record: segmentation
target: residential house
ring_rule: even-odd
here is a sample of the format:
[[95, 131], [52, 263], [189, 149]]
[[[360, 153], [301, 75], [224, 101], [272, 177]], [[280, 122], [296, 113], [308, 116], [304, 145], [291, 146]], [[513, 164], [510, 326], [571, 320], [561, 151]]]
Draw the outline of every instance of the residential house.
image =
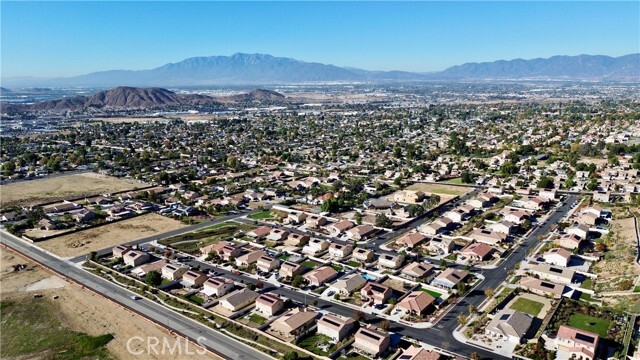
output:
[[534, 265], [527, 269], [527, 272], [537, 276], [541, 279], [550, 281], [561, 284], [571, 284], [575, 275], [575, 271], [567, 268], [555, 266], [550, 264], [542, 263]]
[[162, 268], [161, 273], [162, 277], [172, 281], [178, 280], [182, 278], [183, 274], [187, 272], [190, 268], [172, 264], [168, 263], [170, 264], [167, 264]]
[[272, 228], [268, 226], [263, 226], [256, 229], [250, 231], [245, 234], [248, 236], [257, 239], [263, 239], [267, 237], [271, 232]]
[[567, 250], [563, 248], [553, 248], [546, 252], [543, 256], [545, 262], [551, 264], [564, 267], [567, 267], [570, 261], [572, 253]]
[[263, 294], [256, 298], [255, 304], [257, 311], [263, 314], [268, 317], [271, 317], [275, 315], [283, 309], [284, 309], [284, 301], [279, 297], [275, 295], [269, 294]]
[[505, 220], [515, 224], [522, 225], [529, 218], [530, 214], [529, 212], [524, 211], [511, 208], [505, 208], [502, 212], [503, 215]]
[[237, 257], [235, 261], [236, 265], [240, 267], [245, 267], [255, 263], [262, 257], [266, 255], [265, 251], [261, 250], [256, 250]]
[[132, 273], [137, 276], [142, 278], [143, 277], [148, 273], [152, 271], [156, 271], [160, 273], [161, 273], [161, 269], [167, 264], [167, 260], [159, 260], [154, 262], [145, 264], [136, 268], [132, 270]]
[[310, 271], [303, 276], [304, 279], [308, 281], [309, 285], [318, 287], [324, 285], [325, 283], [330, 281], [338, 275], [337, 271], [330, 266], [323, 266], [316, 269]]
[[289, 232], [282, 229], [281, 229], [276, 228], [271, 230], [271, 231], [266, 237], [267, 240], [278, 242], [282, 242], [286, 240], [289, 236]]
[[72, 216], [76, 222], [81, 223], [88, 223], [96, 219], [97, 216], [95, 212], [88, 210], [83, 209]]
[[383, 304], [391, 297], [392, 291], [389, 287], [373, 282], [369, 282], [360, 290], [361, 298], [362, 300], [367, 301], [372, 300], [374, 304], [378, 305]]
[[375, 255], [375, 253], [371, 250], [366, 249], [362, 248], [355, 248], [352, 253], [352, 256], [355, 260], [363, 262], [369, 262], [373, 260]]
[[335, 259], [342, 259], [346, 257], [352, 253], [354, 248], [351, 244], [346, 244], [332, 243], [329, 247], [329, 256]]
[[489, 245], [493, 245], [504, 242], [507, 238], [507, 234], [503, 233], [489, 230], [485, 229], [474, 229], [470, 237], [476, 241], [480, 243], [488, 244]]
[[433, 238], [429, 242], [427, 246], [427, 250], [432, 253], [438, 255], [445, 255], [449, 254], [454, 250], [455, 244], [452, 239]]
[[38, 222], [38, 226], [40, 230], [54, 230], [58, 229], [57, 223], [56, 222], [46, 218], [43, 219], [42, 219]]
[[360, 328], [356, 334], [353, 346], [357, 349], [369, 355], [374, 358], [379, 356], [386, 352], [390, 344], [390, 337], [388, 335], [376, 330], [372, 327], [365, 328]]
[[301, 275], [304, 270], [304, 266], [303, 265], [287, 261], [284, 261], [281, 266], [279, 270], [279, 275], [284, 278], [292, 278], [297, 275]]
[[318, 315], [316, 312], [299, 308], [295, 308], [290, 310], [270, 324], [271, 330], [284, 336], [291, 336], [298, 337], [303, 335], [311, 329], [316, 323], [316, 319]]
[[207, 281], [208, 277], [203, 273], [199, 271], [193, 270], [189, 270], [183, 274], [182, 279], [182, 283], [187, 287], [194, 287], [192, 288], [201, 287]]
[[397, 359], [400, 360], [440, 360], [444, 358], [440, 353], [411, 345], [409, 348], [405, 349], [402, 353]]
[[360, 290], [367, 282], [364, 277], [357, 273], [351, 273], [341, 278], [331, 285], [332, 291], [340, 294], [344, 296], [349, 296], [354, 292]]
[[220, 297], [225, 295], [234, 289], [235, 286], [233, 280], [229, 279], [221, 278], [208, 278], [203, 284], [203, 289], [204, 290], [200, 291], [208, 296], [213, 296]]
[[262, 255], [257, 261], [257, 269], [262, 272], [266, 273], [270, 272], [275, 269], [280, 265], [280, 261], [278, 259], [270, 257], [271, 256]]
[[500, 339], [504, 339], [516, 343], [521, 343], [532, 324], [533, 318], [529, 315], [519, 311], [505, 308], [499, 311], [493, 318], [484, 330], [486, 335]]
[[406, 246], [408, 248], [413, 248], [423, 242], [426, 238], [425, 236], [417, 232], [413, 232], [415, 233], [410, 233], [403, 236], [396, 240], [395, 243], [402, 246]]
[[425, 279], [431, 276], [435, 271], [435, 266], [427, 262], [413, 262], [406, 266], [402, 270], [402, 274], [415, 278], [420, 279]]
[[314, 256], [319, 254], [325, 251], [329, 248], [329, 242], [325, 240], [317, 238], [312, 238], [308, 243], [303, 249], [302, 252], [306, 254]]
[[349, 317], [345, 317], [345, 318], [330, 314], [326, 314], [317, 321], [317, 333], [329, 337], [333, 342], [337, 343], [348, 337], [355, 327], [355, 320]]
[[139, 251], [132, 250], [125, 253], [122, 257], [125, 265], [133, 267], [139, 266], [149, 261], [150, 257], [147, 253]]
[[432, 311], [434, 309], [436, 298], [426, 292], [422, 291], [414, 291], [405, 297], [397, 304], [396, 308], [402, 310], [406, 314], [416, 315], [421, 316], [428, 312]]
[[533, 277], [523, 277], [520, 281], [520, 288], [539, 295], [544, 296], [550, 296], [554, 298], [560, 298], [565, 291], [565, 285], [558, 284], [551, 282], [543, 280], [538, 279]]
[[476, 262], [484, 261], [490, 259], [492, 254], [497, 250], [484, 243], [477, 242], [479, 243], [473, 243], [469, 245], [460, 251], [459, 254], [463, 256], [471, 261]]
[[365, 239], [373, 234], [378, 231], [373, 226], [369, 225], [361, 225], [354, 228], [349, 229], [347, 232], [348, 237], [351, 239], [356, 240], [360, 240]]
[[559, 238], [554, 240], [553, 243], [566, 249], [572, 250], [580, 248], [583, 242], [582, 238], [579, 237], [574, 234], [564, 234]]
[[321, 226], [323, 226], [327, 223], [327, 219], [325, 217], [317, 215], [308, 215], [305, 221], [308, 227], [313, 228], [317, 228]]
[[421, 191], [403, 190], [404, 191], [399, 191], [394, 194], [393, 200], [397, 202], [403, 203], [414, 204], [423, 202], [427, 197], [425, 193]]
[[260, 293], [244, 288], [234, 292], [226, 295], [220, 299], [220, 305], [226, 309], [230, 311], [235, 312], [248, 306], [253, 305], [255, 301], [260, 295]]
[[112, 256], [115, 258], [122, 258], [125, 253], [129, 251], [131, 251], [131, 247], [123, 245], [116, 245], [112, 250]]
[[307, 214], [303, 212], [299, 211], [290, 211], [288, 214], [287, 218], [291, 224], [299, 224], [306, 221], [307, 215]]
[[553, 201], [554, 200], [557, 198], [557, 191], [554, 189], [540, 189], [539, 194], [540, 197], [545, 199]]
[[446, 217], [440, 217], [431, 223], [421, 226], [419, 229], [420, 232], [429, 235], [433, 236], [446, 231], [453, 222], [450, 218]]
[[537, 196], [539, 197], [529, 197], [526, 199], [522, 201], [522, 206], [526, 209], [537, 211], [544, 209], [544, 208], [548, 202], [548, 200], [544, 198]]
[[459, 270], [452, 268], [447, 268], [439, 274], [432, 280], [431, 285], [451, 289], [455, 287], [462, 282], [468, 277], [469, 273], [463, 270]]
[[581, 238], [582, 239], [588, 239], [589, 229], [590, 228], [586, 225], [582, 224], [577, 224], [579, 225], [572, 226], [565, 229], [566, 234], [572, 234], [577, 236]]
[[610, 202], [611, 198], [611, 193], [607, 191], [598, 191], [593, 193], [593, 201], [599, 202], [603, 202], [607, 203]]
[[329, 229], [335, 234], [333, 235], [338, 235], [343, 233], [348, 230], [354, 227], [356, 225], [352, 222], [347, 220], [343, 220], [329, 226]]
[[400, 267], [403, 263], [405, 259], [403, 255], [401, 254], [393, 254], [383, 253], [385, 254], [381, 254], [378, 260], [378, 265], [384, 267], [392, 269], [396, 269]]
[[492, 225], [491, 224], [491, 229], [495, 232], [503, 234], [508, 235], [515, 233], [517, 229], [517, 226], [513, 223], [509, 221], [505, 220], [503, 220], [499, 222]]
[[555, 344], [558, 349], [558, 354], [562, 354], [563, 358], [575, 358], [580, 359], [591, 360], [595, 360], [599, 342], [599, 335], [594, 333], [578, 329], [564, 325], [561, 325], [558, 330], [555, 340]]
[[310, 239], [310, 236], [305, 234], [290, 233], [288, 236], [286, 242], [285, 240], [285, 245], [296, 247], [300, 247], [306, 245]]

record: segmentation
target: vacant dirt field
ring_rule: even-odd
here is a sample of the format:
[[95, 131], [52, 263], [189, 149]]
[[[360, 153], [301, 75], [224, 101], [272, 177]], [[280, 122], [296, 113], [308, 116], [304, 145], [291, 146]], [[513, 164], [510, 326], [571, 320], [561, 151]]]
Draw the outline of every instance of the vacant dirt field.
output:
[[94, 173], [84, 173], [71, 175], [27, 181], [5, 185], [0, 185], [0, 206], [19, 205], [33, 205], [51, 201], [60, 200], [87, 195], [100, 194], [128, 190], [144, 187], [149, 185], [132, 180], [125, 180]]
[[155, 214], [147, 214], [138, 217], [63, 236], [37, 243], [37, 245], [59, 256], [66, 257], [73, 257], [142, 238], [184, 227], [185, 225], [178, 221]]
[[640, 267], [635, 260], [635, 253], [637, 245], [633, 218], [629, 217], [628, 218], [615, 220], [613, 222], [610, 235], [603, 238], [607, 248], [604, 258], [595, 265], [594, 270], [598, 275], [598, 279], [595, 282], [595, 289], [601, 291], [608, 291], [629, 290], [627, 285], [632, 284], [635, 279], [640, 273]]
[[416, 183], [406, 188], [409, 190], [422, 191], [428, 194], [438, 194], [442, 198], [449, 196], [449, 198], [457, 196], [462, 195], [473, 190], [473, 188], [469, 187], [454, 186], [445, 184], [427, 183]]
[[[91, 292], [69, 283], [57, 277], [55, 281], [51, 281], [52, 275], [28, 260], [4, 249], [0, 249], [0, 281], [2, 285], [0, 295], [0, 300], [27, 301], [43, 301], [53, 308], [63, 324], [70, 330], [85, 333], [94, 336], [111, 333], [116, 337], [107, 344], [107, 349], [114, 359], [130, 359], [134, 357], [127, 351], [127, 343], [129, 339], [136, 336], [145, 338], [149, 336], [159, 338], [162, 344], [162, 339], [166, 338], [169, 344], [174, 344], [176, 337], [152, 323]], [[175, 354], [170, 358], [181, 359], [214, 359], [214, 355], [201, 355], [179, 356]], [[167, 357], [144, 352], [134, 358], [139, 359], [159, 359]], [[34, 282], [50, 281], [56, 285], [48, 289], [41, 286], [37, 287], [29, 286]], [[131, 349], [138, 352], [144, 349], [139, 342], [133, 341]], [[13, 266], [18, 264], [26, 264], [28, 269], [12, 272]], [[34, 292], [29, 289], [37, 289], [37, 293], [44, 296], [39, 299], [33, 299]], [[33, 358], [39, 358], [38, 353], [33, 356], [21, 356], [20, 359]], [[54, 300], [53, 295], [60, 296]]]

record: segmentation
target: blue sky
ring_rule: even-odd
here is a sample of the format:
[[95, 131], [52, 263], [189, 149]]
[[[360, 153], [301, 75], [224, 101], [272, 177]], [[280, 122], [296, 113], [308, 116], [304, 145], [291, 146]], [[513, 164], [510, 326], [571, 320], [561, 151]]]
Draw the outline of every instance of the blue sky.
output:
[[77, 75], [95, 71], [115, 69], [146, 69], [196, 56], [229, 55], [237, 52], [269, 54], [311, 61], [376, 70], [437, 71], [456, 64], [504, 59], [546, 57], [554, 55], [602, 54], [615, 56], [640, 52], [640, 2], [406, 2], [56, 2], [22, 2], [0, 1], [1, 25], [0, 65], [3, 77], [20, 76], [48, 77]]

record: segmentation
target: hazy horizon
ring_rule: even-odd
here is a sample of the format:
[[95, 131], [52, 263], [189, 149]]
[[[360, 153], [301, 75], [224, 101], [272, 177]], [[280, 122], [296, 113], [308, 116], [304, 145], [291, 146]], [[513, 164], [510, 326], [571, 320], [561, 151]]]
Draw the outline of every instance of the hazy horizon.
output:
[[464, 63], [519, 59], [546, 58], [557, 55], [606, 55], [614, 57], [640, 52], [640, 15], [634, 2], [565, 2], [553, 3], [521, 2], [327, 3], [302, 3], [132, 2], [43, 2], [2, 2], [1, 62], [2, 78], [23, 77], [49, 78], [73, 76], [108, 70], [145, 70], [199, 56], [226, 56], [236, 53], [258, 53], [332, 65], [382, 71], [395, 70], [417, 72], [433, 72]]

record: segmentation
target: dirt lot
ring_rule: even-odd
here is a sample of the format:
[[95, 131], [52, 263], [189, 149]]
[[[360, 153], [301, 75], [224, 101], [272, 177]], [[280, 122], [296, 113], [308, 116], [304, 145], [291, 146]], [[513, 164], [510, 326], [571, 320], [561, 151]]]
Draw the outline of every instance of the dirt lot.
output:
[[144, 215], [134, 218], [67, 235], [37, 243], [38, 246], [59, 256], [66, 257], [73, 257], [142, 238], [184, 227], [185, 225], [178, 221], [154, 213]]
[[[70, 284], [46, 271], [27, 260], [7, 250], [0, 249], [0, 281], [2, 285], [0, 292], [0, 300], [27, 301], [35, 301], [32, 297], [33, 293], [27, 290], [36, 290], [44, 296], [36, 301], [47, 302], [47, 306], [53, 307], [61, 322], [71, 330], [94, 336], [105, 334], [113, 334], [115, 338], [106, 345], [111, 356], [117, 359], [129, 359], [133, 357], [127, 350], [127, 340], [135, 336], [145, 337], [152, 336], [160, 339], [167, 338], [168, 343], [173, 344], [176, 338], [164, 330], [144, 319], [98, 296], [75, 285]], [[146, 352], [134, 358], [139, 359], [154, 359], [167, 358], [152, 353], [148, 355]], [[12, 273], [13, 266], [18, 264], [27, 264], [27, 269]], [[131, 348], [138, 351], [144, 349], [133, 341]], [[170, 358], [183, 359], [191, 359], [195, 356], [179, 356], [175, 355]], [[199, 356], [194, 358], [205, 359], [213, 359], [214, 355]], [[22, 356], [18, 358], [40, 358], [39, 353], [34, 356]], [[41, 285], [47, 282], [53, 284], [49, 289]], [[37, 288], [29, 285], [35, 283], [42, 284]], [[52, 295], [59, 295], [58, 299], [53, 300]]]
[[428, 194], [438, 194], [442, 199], [447, 200], [453, 197], [457, 196], [462, 195], [473, 190], [473, 188], [469, 187], [463, 187], [444, 184], [426, 183], [416, 183], [406, 188], [409, 190], [422, 191]]
[[595, 289], [599, 291], [611, 291], [630, 290], [621, 282], [633, 282], [640, 273], [640, 267], [635, 260], [635, 249], [637, 245], [636, 240], [633, 218], [630, 217], [623, 219], [614, 220], [611, 227], [611, 233], [603, 238], [608, 249], [603, 260], [599, 261], [594, 267], [594, 271], [598, 274], [598, 278], [595, 283]]
[[132, 180], [125, 180], [94, 173], [84, 173], [50, 178], [27, 181], [5, 185], [0, 185], [0, 206], [17, 205], [31, 205], [68, 198], [121, 191], [143, 187], [149, 185]]

